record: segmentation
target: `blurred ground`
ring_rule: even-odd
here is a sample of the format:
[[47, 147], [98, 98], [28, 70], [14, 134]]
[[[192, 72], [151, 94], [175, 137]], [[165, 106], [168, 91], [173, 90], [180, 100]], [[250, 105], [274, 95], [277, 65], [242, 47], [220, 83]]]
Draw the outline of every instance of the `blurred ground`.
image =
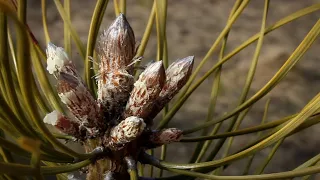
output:
[[[225, 25], [234, 1], [230, 0], [174, 0], [169, 0], [167, 31], [169, 55], [170, 61], [191, 55], [195, 55], [195, 67], [200, 62]], [[268, 122], [299, 111], [312, 97], [318, 93], [320, 88], [319, 53], [320, 41], [318, 40], [293, 70], [289, 74], [268, 96], [271, 100], [268, 116]], [[268, 81], [287, 59], [320, 16], [320, 11], [299, 19], [269, 34], [265, 38], [256, 75], [253, 82], [249, 97], [258, 91]], [[267, 173], [291, 170], [306, 160], [319, 153], [319, 127], [316, 126], [286, 139], [265, 171]], [[238, 101], [254, 51], [256, 44], [252, 44], [225, 64], [222, 71], [221, 91], [218, 100], [215, 117], [218, 117], [234, 108]], [[187, 129], [204, 121], [207, 113], [212, 81], [212, 76], [200, 86], [176, 115], [169, 126]], [[226, 53], [230, 52], [248, 38], [259, 31], [263, 8], [263, 1], [252, 1], [248, 6], [234, 25], [230, 34]], [[129, 0], [127, 8], [127, 17], [135, 32], [137, 41], [141, 40], [150, 10], [151, 3], [147, 1], [135, 1]], [[72, 23], [84, 42], [86, 42], [92, 12], [94, 5], [93, 1], [72, 1]], [[318, 2], [318, 0], [275, 0], [270, 2], [267, 25], [271, 25], [282, 18], [297, 10]], [[53, 3], [48, 1], [48, 22], [50, 26], [51, 40], [55, 45], [63, 46], [63, 34], [62, 21]], [[38, 0], [30, 0], [28, 5], [32, 10], [28, 12], [29, 25], [36, 36], [41, 42], [44, 47], [40, 4]], [[193, 152], [193, 145], [178, 143], [169, 147], [168, 160], [172, 162], [186, 162]], [[260, 123], [266, 98], [257, 103], [252, 109], [242, 123], [241, 128], [252, 126]], [[148, 61], [156, 58], [156, 43], [155, 32], [147, 47], [144, 60]], [[255, 136], [240, 136], [235, 139], [231, 153], [253, 140]], [[239, 161], [227, 169], [223, 174], [238, 175], [242, 173], [245, 161]], [[113, 4], [109, 3], [102, 28], [106, 28], [114, 18]], [[217, 62], [217, 52], [214, 57], [210, 59], [200, 73], [202, 75]], [[271, 149], [267, 148], [256, 156], [254, 165], [258, 164]], [[77, 61], [79, 55], [75, 53], [72, 58]]]

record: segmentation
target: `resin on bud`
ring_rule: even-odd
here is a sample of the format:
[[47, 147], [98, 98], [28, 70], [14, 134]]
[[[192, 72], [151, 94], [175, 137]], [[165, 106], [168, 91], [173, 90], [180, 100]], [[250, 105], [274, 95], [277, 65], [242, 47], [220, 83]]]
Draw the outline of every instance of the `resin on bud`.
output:
[[60, 73], [57, 88], [58, 94], [62, 102], [66, 104], [71, 113], [75, 116], [82, 125], [91, 128], [103, 128], [104, 124], [100, 108], [87, 88], [80, 79], [72, 75], [64, 73]]
[[120, 149], [126, 145], [128, 143], [138, 138], [143, 131], [146, 125], [142, 119], [134, 116], [131, 116], [126, 118], [126, 119], [122, 121], [110, 131], [110, 135], [109, 136], [106, 140], [109, 147], [109, 148], [114, 149]]
[[65, 51], [62, 47], [58, 47], [51, 43], [48, 43], [47, 50], [46, 48], [47, 58], [47, 69], [49, 73], [55, 75], [55, 77], [57, 77], [61, 74], [59, 73], [64, 73], [72, 75], [80, 79], [82, 79], [81, 78], [76, 69], [75, 66], [71, 60], [69, 60], [68, 56]]
[[133, 66], [129, 65], [133, 58], [135, 54], [135, 39], [133, 31], [123, 14], [120, 14], [117, 18], [106, 31], [104, 31], [100, 37], [97, 47], [98, 56], [100, 60], [100, 70], [99, 75], [97, 79], [98, 83], [98, 100], [100, 104], [101, 104], [106, 115], [109, 120], [114, 120], [121, 112], [127, 101], [131, 91], [133, 87], [134, 79], [132, 75], [133, 71]]
[[68, 57], [68, 56], [62, 47], [58, 47], [51, 43], [48, 43], [47, 50], [46, 48], [47, 60], [47, 69], [50, 74], [58, 73], [62, 71], [62, 70], [66, 65], [71, 64], [71, 62]]
[[78, 138], [82, 136], [81, 135], [79, 129], [80, 125], [78, 122], [74, 121], [73, 121], [59, 112], [57, 111], [53, 111], [45, 116], [43, 120], [45, 124], [46, 123], [54, 126], [62, 132], [66, 134], [71, 135], [74, 137]]
[[157, 99], [160, 92], [164, 84], [165, 80], [165, 71], [161, 60], [157, 62], [153, 63], [146, 68], [140, 75], [138, 79], [134, 84], [134, 86], [133, 91], [132, 91], [128, 102], [126, 108], [124, 115], [125, 117], [132, 116], [136, 116], [141, 118], [145, 118], [148, 116], [152, 109], [156, 99]]
[[182, 137], [182, 131], [176, 128], [167, 128], [169, 129], [165, 129], [157, 131], [153, 131], [150, 136], [147, 143], [146, 142], [147, 148], [154, 148], [165, 144], [169, 144], [173, 142], [179, 142]]
[[152, 112], [148, 118], [148, 120], [150, 120], [154, 118], [163, 108], [180, 90], [185, 84], [188, 80], [192, 72], [193, 64], [194, 60], [194, 56], [188, 56], [188, 57], [181, 59], [178, 60], [174, 62], [167, 68], [166, 73], [166, 81], [161, 91], [153, 109]]

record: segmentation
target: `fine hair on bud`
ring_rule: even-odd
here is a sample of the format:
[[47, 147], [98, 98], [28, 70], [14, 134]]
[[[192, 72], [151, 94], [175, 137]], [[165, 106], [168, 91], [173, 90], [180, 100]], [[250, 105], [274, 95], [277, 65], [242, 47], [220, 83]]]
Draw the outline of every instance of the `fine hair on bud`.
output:
[[[100, 67], [101, 74], [106, 73], [119, 69], [126, 69], [134, 57], [135, 53], [135, 38], [134, 33], [131, 27], [126, 18], [123, 14], [120, 14], [107, 30], [106, 30], [100, 35], [99, 40], [97, 46], [97, 50], [99, 58], [101, 62]], [[132, 69], [128, 72], [132, 73]]]

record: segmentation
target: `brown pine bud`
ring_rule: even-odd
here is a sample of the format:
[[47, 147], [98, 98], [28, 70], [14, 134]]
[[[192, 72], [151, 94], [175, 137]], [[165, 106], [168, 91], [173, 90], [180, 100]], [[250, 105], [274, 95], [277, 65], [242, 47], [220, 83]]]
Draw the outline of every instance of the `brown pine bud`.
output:
[[166, 81], [160, 93], [152, 112], [148, 118], [150, 120], [152, 120], [163, 108], [180, 90], [185, 84], [188, 80], [192, 72], [194, 56], [188, 56], [188, 57], [181, 59], [178, 60], [174, 62], [167, 68], [166, 73]]
[[163, 99], [163, 98], [168, 99], [167, 102], [173, 98], [185, 84], [189, 78], [192, 72], [194, 56], [188, 56], [188, 57], [178, 60], [174, 62], [170, 65], [166, 71], [166, 78], [167, 78], [164, 86], [159, 96]]
[[123, 14], [120, 14], [117, 18], [107, 30], [103, 32], [98, 43], [97, 48], [99, 59], [101, 60], [100, 67], [100, 74], [98, 77], [98, 100], [101, 104], [106, 115], [109, 120], [114, 120], [121, 114], [128, 99], [131, 91], [133, 87], [134, 79], [132, 75], [133, 70], [133, 66], [128, 66], [132, 60], [134, 56], [135, 52], [135, 39], [133, 31]]
[[143, 131], [146, 125], [145, 124], [142, 119], [134, 116], [130, 116], [121, 122], [111, 130], [110, 135], [107, 137], [106, 142], [111, 149], [120, 149], [126, 145], [128, 143], [138, 138]]
[[62, 132], [66, 134], [71, 135], [74, 137], [78, 138], [82, 136], [81, 135], [79, 129], [80, 125], [78, 122], [70, 120], [70, 119], [59, 112], [57, 111], [53, 111], [45, 116], [43, 120], [45, 123], [50, 124], [54, 126]]
[[49, 43], [46, 51], [47, 53], [47, 69], [50, 74], [54, 74], [58, 80], [57, 90], [59, 94], [61, 101], [68, 107], [71, 112], [77, 119], [81, 125], [89, 128], [93, 127], [104, 128], [104, 124], [101, 112], [99, 107], [92, 96], [87, 88], [82, 81], [80, 76], [77, 71], [73, 63], [69, 59], [66, 53], [62, 47], [58, 47], [51, 43]]
[[[120, 14], [107, 30], [102, 33], [99, 40], [97, 47], [98, 56], [101, 61], [100, 67], [100, 71], [101, 75], [109, 73], [110, 71], [114, 71], [120, 69], [126, 69], [132, 60], [135, 54], [135, 38], [134, 33], [130, 25], [123, 14]], [[131, 69], [129, 72], [131, 73]]]
[[140, 74], [139, 79], [135, 82], [134, 87], [126, 107], [125, 113], [124, 117], [132, 116], [136, 116], [141, 118], [145, 118], [148, 116], [152, 109], [156, 99], [157, 99], [165, 81], [165, 71], [161, 60], [150, 65]]
[[173, 142], [179, 142], [183, 135], [181, 130], [174, 128], [167, 128], [169, 129], [165, 129], [158, 131], [153, 131], [149, 137], [146, 144], [146, 148], [154, 148], [165, 144], [169, 144]]
[[57, 89], [59, 97], [64, 104], [66, 104], [71, 113], [74, 115], [83, 126], [91, 128], [99, 128], [103, 129], [105, 125], [103, 121], [102, 115], [99, 107], [87, 88], [80, 79], [72, 75], [61, 72], [58, 81]]

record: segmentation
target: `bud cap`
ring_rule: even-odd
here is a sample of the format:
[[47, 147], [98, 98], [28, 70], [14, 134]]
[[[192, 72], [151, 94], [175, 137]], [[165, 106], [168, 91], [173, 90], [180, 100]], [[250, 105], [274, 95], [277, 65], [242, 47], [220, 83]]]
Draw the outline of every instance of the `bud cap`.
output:
[[47, 60], [47, 69], [50, 74], [54, 74], [56, 72], [60, 72], [63, 67], [70, 62], [68, 57], [65, 51], [62, 47], [58, 47], [51, 43], [48, 43], [47, 50], [46, 48]]

